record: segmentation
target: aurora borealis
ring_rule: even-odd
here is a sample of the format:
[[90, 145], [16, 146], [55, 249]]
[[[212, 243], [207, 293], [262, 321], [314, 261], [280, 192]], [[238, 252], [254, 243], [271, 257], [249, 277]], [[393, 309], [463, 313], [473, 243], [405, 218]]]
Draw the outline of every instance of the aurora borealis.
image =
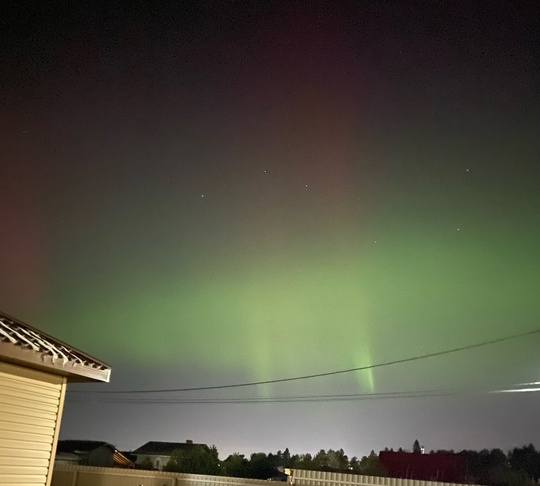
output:
[[[71, 386], [73, 391], [173, 388], [258, 381], [365, 366], [498, 338], [539, 328], [540, 250], [540, 64], [537, 31], [540, 7], [532, 2], [489, 5], [426, 1], [412, 7], [388, 2], [345, 2], [332, 8], [298, 3], [288, 7], [271, 3], [202, 6], [196, 2], [149, 11], [81, 3], [75, 10], [47, 7], [28, 12], [5, 8], [1, 105], [0, 215], [4, 234], [0, 241], [0, 306], [5, 311], [112, 364], [112, 382], [105, 386]], [[63, 422], [63, 438], [106, 440], [130, 450], [149, 440], [208, 442], [223, 452], [289, 449], [300, 452], [334, 447], [359, 456], [379, 447], [409, 447], [417, 436], [428, 449], [506, 447], [537, 441], [537, 393], [307, 404], [149, 405], [103, 402], [89, 392], [87, 404], [69, 392]], [[333, 378], [188, 395], [231, 398], [503, 387], [539, 380], [538, 336], [467, 352]]]

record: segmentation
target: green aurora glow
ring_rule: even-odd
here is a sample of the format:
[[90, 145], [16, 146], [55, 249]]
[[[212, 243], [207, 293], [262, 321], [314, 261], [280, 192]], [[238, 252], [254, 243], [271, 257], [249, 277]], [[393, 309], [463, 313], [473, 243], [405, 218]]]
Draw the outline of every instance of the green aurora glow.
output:
[[[484, 8], [474, 2], [422, 2], [419, 6], [380, 0], [335, 4], [286, 2], [167, 3], [140, 10], [109, 3], [70, 9], [53, 7], [5, 15], [0, 123], [0, 287], [1, 309], [113, 365], [111, 385], [81, 385], [78, 390], [115, 390], [194, 387], [273, 379], [359, 367], [453, 348], [536, 329], [540, 322], [540, 137], [537, 2], [505, 2]], [[537, 440], [531, 434], [540, 427], [535, 394], [354, 403], [133, 407], [90, 402], [69, 404], [69, 394], [61, 432], [70, 438], [122, 441], [127, 450], [147, 440], [201, 440], [249, 453], [258, 448], [342, 448], [351, 443], [359, 456], [375, 447], [408, 447], [421, 432], [432, 439], [433, 448], [504, 447]], [[305, 395], [500, 386], [540, 379], [537, 336], [403, 365], [313, 380], [218, 392], [226, 397]]]
[[[345, 237], [331, 234], [335, 227], [330, 224], [311, 235], [290, 229], [285, 218], [279, 240], [248, 247], [238, 235], [217, 234], [213, 242], [190, 248], [183, 258], [165, 251], [148, 259], [125, 264], [115, 254], [105, 268], [87, 268], [82, 287], [61, 288], [62, 301], [68, 303], [57, 322], [77, 322], [76, 328], [62, 330], [67, 339], [86, 343], [86, 347], [98, 349], [104, 333], [111, 342], [108, 353], [117, 361], [135, 356], [141, 365], [175, 364], [186, 367], [200, 367], [212, 374], [207, 384], [220, 383], [218, 370], [244, 374], [250, 380], [260, 380], [367, 365], [387, 359], [393, 359], [480, 341], [487, 335], [494, 338], [533, 328], [540, 305], [536, 296], [540, 281], [540, 259], [534, 241], [540, 241], [539, 227], [500, 214], [496, 222], [477, 214], [455, 217], [455, 209], [425, 208], [423, 214], [413, 203], [405, 207], [394, 203], [378, 221], [365, 229], [351, 225]], [[377, 390], [376, 373], [365, 372], [358, 377], [361, 390]], [[149, 244], [144, 239], [134, 245]], [[248, 221], [240, 226], [247, 231]]]

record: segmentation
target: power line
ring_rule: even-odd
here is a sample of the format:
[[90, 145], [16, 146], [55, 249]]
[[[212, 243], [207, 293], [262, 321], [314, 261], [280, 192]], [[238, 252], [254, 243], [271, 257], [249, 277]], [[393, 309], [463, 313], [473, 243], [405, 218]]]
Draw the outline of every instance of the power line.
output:
[[274, 403], [319, 402], [353, 401], [364, 400], [390, 399], [409, 398], [421, 398], [443, 396], [448, 396], [452, 394], [442, 392], [438, 394], [408, 392], [398, 395], [377, 394], [369, 395], [340, 395], [330, 396], [280, 397], [270, 397], [266, 398], [262, 397], [242, 398], [233, 399], [219, 398], [206, 399], [202, 398], [184, 399], [180, 398], [172, 399], [161, 398], [141, 399], [114, 398], [104, 399], [68, 399], [69, 401], [78, 402], [92, 402], [101, 404], [106, 403], [116, 403], [124, 405], [131, 404], [137, 404], [141, 405], [150, 404], [247, 404]]
[[[207, 403], [252, 403], [302, 401], [318, 401], [348, 399], [359, 399], [388, 398], [412, 395], [433, 395], [441, 393], [448, 394], [459, 390], [436, 390], [414, 391], [413, 392], [403, 391], [371, 393], [347, 394], [313, 395], [291, 396], [259, 397], [227, 398], [220, 397], [208, 398], [183, 398], [179, 397], [167, 398], [139, 398], [117, 397], [100, 397], [89, 400], [103, 403]], [[88, 399], [80, 397], [76, 398], [69, 398], [74, 401], [88, 401]]]
[[296, 381], [337, 375], [366, 370], [407, 363], [440, 356], [487, 346], [531, 335], [540, 333], [540, 329], [535, 329], [530, 331], [482, 342], [441, 351], [416, 356], [407, 358], [342, 370], [277, 379], [260, 381], [231, 384], [200, 387], [192, 387], [169, 389], [134, 390], [120, 391], [74, 391], [70, 393], [89, 393], [102, 395], [103, 394], [140, 394], [181, 392], [210, 390], [235, 388], [262, 385]]
[[520, 384], [498, 389], [464, 388], [445, 389], [435, 390], [407, 391], [380, 392], [376, 393], [344, 394], [318, 395], [262, 397], [228, 398], [131, 398], [104, 397], [95, 399], [69, 398], [68, 401], [79, 402], [111, 403], [132, 404], [246, 404], [269, 403], [316, 402], [354, 401], [363, 400], [402, 399], [441, 397], [473, 395], [500, 394], [514, 392], [540, 392], [540, 387], [528, 388], [520, 388]]

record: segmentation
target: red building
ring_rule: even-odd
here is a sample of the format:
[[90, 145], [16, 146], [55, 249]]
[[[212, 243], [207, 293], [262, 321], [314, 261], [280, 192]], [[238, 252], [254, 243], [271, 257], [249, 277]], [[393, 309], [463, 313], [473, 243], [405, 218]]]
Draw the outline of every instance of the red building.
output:
[[460, 455], [447, 452], [441, 452], [425, 454], [420, 453], [385, 451], [380, 451], [379, 456], [380, 462], [387, 472], [389, 477], [433, 481], [461, 483], [465, 482], [466, 469], [464, 460]]

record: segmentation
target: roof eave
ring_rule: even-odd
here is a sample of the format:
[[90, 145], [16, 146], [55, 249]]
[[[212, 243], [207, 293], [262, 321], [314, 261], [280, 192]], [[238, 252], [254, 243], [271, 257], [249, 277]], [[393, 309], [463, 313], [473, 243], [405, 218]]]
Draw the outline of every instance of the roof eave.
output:
[[65, 361], [60, 358], [56, 359], [49, 355], [36, 352], [32, 350], [13, 345], [8, 342], [0, 342], [0, 360], [46, 372], [66, 377], [69, 381], [76, 382], [109, 382], [110, 378], [110, 368], [101, 368], [101, 369], [70, 361]]
[[[110, 366], [70, 345], [7, 314], [0, 311], [0, 320], [5, 327], [23, 328], [25, 335], [29, 332], [33, 334], [29, 342], [26, 338], [21, 346], [7, 336], [8, 340], [0, 339], [0, 360], [54, 374], [64, 376], [73, 382], [109, 382], [111, 370]], [[32, 346], [33, 339], [48, 341], [43, 347], [45, 352], [35, 347], [32, 349], [26, 345]], [[62, 347], [66, 350], [68, 354], [62, 353]]]

